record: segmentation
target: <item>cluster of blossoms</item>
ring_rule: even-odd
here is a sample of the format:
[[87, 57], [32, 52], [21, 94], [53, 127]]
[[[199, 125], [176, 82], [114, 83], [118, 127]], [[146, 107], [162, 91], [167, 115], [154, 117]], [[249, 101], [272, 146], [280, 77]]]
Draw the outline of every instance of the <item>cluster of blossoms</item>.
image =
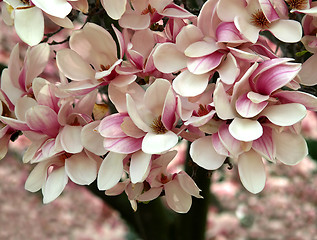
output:
[[[148, 202], [164, 194], [168, 206], [176, 212], [185, 213], [190, 209], [193, 196], [201, 199], [200, 190], [191, 177], [184, 171], [172, 171], [168, 166], [177, 154], [173, 148], [183, 139], [192, 142], [189, 152], [194, 163], [207, 170], [215, 170], [221, 167], [228, 158], [237, 164], [240, 178], [245, 188], [255, 194], [264, 188], [266, 179], [264, 159], [273, 162], [279, 161], [288, 165], [295, 165], [308, 154], [306, 143], [300, 132], [300, 123], [308, 110], [317, 111], [317, 97], [299, 90], [302, 85], [312, 86], [317, 84], [314, 67], [317, 57], [313, 54], [304, 64], [296, 63], [290, 58], [279, 57], [271, 48], [271, 42], [260, 33], [267, 30], [279, 41], [289, 43], [303, 42], [307, 50], [314, 54], [317, 49], [316, 24], [317, 7], [311, 1], [255, 0], [207, 0], [197, 16], [168, 0], [161, 1], [153, 0], [102, 0], [101, 4], [109, 16], [117, 21], [122, 29], [112, 28], [113, 35], [99, 25], [87, 23], [80, 29], [72, 32], [69, 39], [69, 47], [57, 51], [55, 57], [60, 77], [59, 81], [50, 81], [39, 77], [51, 56], [48, 43], [40, 43], [44, 33], [43, 13], [59, 26], [70, 27], [74, 24], [66, 17], [72, 9], [88, 12], [88, 3], [83, 0], [50, 0], [3, 0], [2, 5], [2, 16], [8, 24], [14, 24], [17, 34], [30, 46], [21, 65], [18, 44], [12, 51], [8, 68], [3, 71], [1, 78], [1, 146], [6, 146], [17, 132], [22, 132], [32, 143], [23, 156], [23, 162], [36, 164], [25, 184], [25, 188], [33, 193], [42, 189], [44, 203], [51, 202], [61, 194], [69, 179], [78, 185], [87, 185], [97, 180], [97, 187], [108, 195], [118, 195], [125, 191], [135, 211], [139, 202]], [[116, 111], [110, 113], [100, 99], [105, 98], [114, 105]], [[293, 13], [305, 15], [301, 23], [288, 18]], [[8, 152], [6, 147], [1, 149], [1, 158]]]

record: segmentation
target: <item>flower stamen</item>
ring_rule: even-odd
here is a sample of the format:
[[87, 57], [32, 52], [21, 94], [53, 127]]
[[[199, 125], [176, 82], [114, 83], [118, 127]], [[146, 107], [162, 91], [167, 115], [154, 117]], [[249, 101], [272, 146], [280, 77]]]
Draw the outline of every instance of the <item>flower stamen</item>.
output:
[[262, 10], [257, 10], [256, 12], [251, 15], [251, 24], [252, 24], [257, 27], [259, 27], [263, 29], [265, 29], [269, 28], [269, 26], [270, 22], [267, 19]]
[[155, 133], [158, 134], [163, 134], [167, 132], [168, 131], [165, 127], [161, 120], [161, 116], [160, 116], [156, 118], [155, 118], [150, 126]]
[[307, 0], [286, 0], [286, 1], [291, 8], [294, 9], [302, 10], [306, 9], [308, 2]]

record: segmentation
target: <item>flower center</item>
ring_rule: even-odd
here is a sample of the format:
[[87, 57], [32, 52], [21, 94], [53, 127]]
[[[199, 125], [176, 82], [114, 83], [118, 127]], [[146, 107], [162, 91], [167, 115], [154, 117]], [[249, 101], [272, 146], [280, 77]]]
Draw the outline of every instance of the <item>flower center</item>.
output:
[[197, 114], [197, 115], [201, 117], [202, 116], [206, 115], [210, 112], [206, 109], [208, 108], [204, 105], [200, 104], [199, 107]]
[[252, 14], [251, 17], [251, 22], [254, 26], [259, 27], [263, 29], [264, 29], [268, 28], [270, 23], [265, 16], [262, 10], [258, 10]]
[[167, 132], [168, 131], [163, 124], [161, 120], [161, 116], [160, 116], [156, 118], [155, 118], [150, 126], [155, 133], [158, 134], [163, 134]]
[[308, 1], [306, 0], [286, 0], [286, 1], [291, 8], [294, 9], [302, 10], [306, 9], [306, 7], [308, 3]]
[[148, 3], [148, 7], [144, 9], [141, 13], [143, 15], [149, 14], [147, 13], [154, 14], [156, 11], [156, 9], [151, 7], [150, 3], [149, 5]]
[[30, 5], [30, 1], [28, 0], [20, 0], [22, 3]]

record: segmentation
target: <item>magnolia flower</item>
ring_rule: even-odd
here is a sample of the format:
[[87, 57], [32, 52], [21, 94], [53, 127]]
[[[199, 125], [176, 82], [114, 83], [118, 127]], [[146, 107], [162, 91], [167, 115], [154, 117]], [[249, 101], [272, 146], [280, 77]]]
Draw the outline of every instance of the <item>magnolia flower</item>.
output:
[[[70, 12], [73, 6], [66, 0], [59, 1], [59, 0], [46, 1], [42, 0], [32, 0], [32, 2], [28, 0], [4, 0], [8, 4], [6, 9], [10, 13], [3, 15], [6, 17], [5, 22], [8, 23], [12, 23], [9, 17], [13, 19], [15, 29], [17, 33], [21, 40], [25, 42], [31, 46], [37, 45], [42, 39], [44, 35], [44, 21], [43, 12], [54, 22], [63, 27], [70, 28], [74, 27], [70, 20], [66, 17]], [[3, 6], [1, 10], [5, 10]]]
[[151, 154], [157, 154], [165, 152], [169, 150], [177, 144], [178, 140], [178, 136], [172, 131], [176, 124], [177, 119], [175, 114], [176, 108], [176, 99], [170, 84], [166, 79], [156, 79], [153, 84], [148, 87], [144, 94], [143, 100], [140, 102], [135, 101], [128, 93], [126, 97], [127, 103], [127, 110], [130, 117], [135, 125], [144, 132], [146, 133], [142, 141], [142, 151]]
[[50, 159], [41, 162], [37, 164], [30, 174], [25, 183], [25, 189], [31, 192], [35, 192], [42, 189], [43, 199], [44, 204], [48, 203], [54, 200], [61, 194], [65, 187], [68, 182], [68, 179], [79, 185], [89, 185], [96, 179], [97, 175], [97, 170], [101, 159], [97, 156], [87, 151], [84, 151], [76, 154], [62, 153], [57, 155]]
[[262, 1], [256, 0], [252, 0], [248, 1], [244, 0], [219, 0], [217, 8], [217, 12], [220, 19], [225, 22], [233, 22], [242, 35], [251, 42], [255, 43], [259, 36], [259, 32], [265, 30], [269, 30], [275, 37], [284, 42], [299, 42], [302, 36], [302, 29], [300, 23], [294, 20], [282, 19], [283, 15], [280, 13], [285, 11], [287, 8], [285, 4], [281, 8], [282, 11], [277, 11], [271, 1], [267, 0]]

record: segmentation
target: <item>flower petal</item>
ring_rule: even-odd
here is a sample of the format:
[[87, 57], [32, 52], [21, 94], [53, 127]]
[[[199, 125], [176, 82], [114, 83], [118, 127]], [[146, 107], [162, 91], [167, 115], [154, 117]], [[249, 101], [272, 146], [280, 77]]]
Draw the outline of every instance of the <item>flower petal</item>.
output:
[[177, 144], [178, 140], [178, 136], [173, 132], [169, 131], [163, 134], [156, 134], [149, 132], [147, 133], [143, 139], [142, 144], [142, 151], [149, 154], [160, 154], [169, 150], [174, 147]]
[[64, 150], [69, 153], [78, 153], [82, 151], [83, 150], [83, 146], [81, 142], [81, 134], [82, 126], [76, 126], [66, 125], [60, 132], [60, 136], [61, 144]]
[[306, 109], [304, 105], [297, 103], [288, 103], [290, 104], [273, 105], [265, 108], [261, 114], [261, 115], [265, 116], [273, 123], [279, 126], [290, 126], [302, 120], [306, 115]]
[[99, 190], [107, 190], [115, 186], [120, 180], [122, 176], [123, 172], [123, 160], [126, 156], [126, 154], [121, 154], [117, 153], [109, 152], [105, 159], [103, 161], [100, 167], [98, 174], [97, 181], [97, 185]]
[[151, 156], [153, 155], [145, 153], [141, 151], [137, 151], [139, 152], [134, 153], [131, 158], [130, 169], [129, 168], [131, 182], [134, 184], [139, 182], [143, 182], [147, 176], [149, 172], [150, 168]]
[[229, 131], [232, 136], [238, 140], [247, 142], [255, 140], [262, 136], [263, 132], [262, 126], [261, 125], [258, 121], [249, 119], [244, 119], [236, 117], [230, 124], [229, 127]]
[[264, 165], [262, 161], [261, 156], [255, 152], [251, 150], [251, 151], [245, 153], [240, 156], [238, 160], [238, 168], [240, 179], [245, 188], [249, 191], [254, 194], [258, 193], [262, 191], [265, 185], [266, 177]]
[[190, 151], [190, 155], [194, 162], [200, 166], [201, 167], [208, 170], [213, 170], [217, 169], [222, 165], [226, 158], [226, 157], [227, 156], [218, 154], [215, 150], [212, 143], [212, 139], [211, 136], [208, 136], [197, 139], [191, 145]]
[[282, 132], [280, 133], [274, 132], [274, 142], [276, 145], [276, 158], [283, 163], [287, 165], [295, 165], [300, 162], [303, 158], [307, 156], [308, 152], [308, 150], [306, 142], [304, 138], [300, 135], [288, 132]]

